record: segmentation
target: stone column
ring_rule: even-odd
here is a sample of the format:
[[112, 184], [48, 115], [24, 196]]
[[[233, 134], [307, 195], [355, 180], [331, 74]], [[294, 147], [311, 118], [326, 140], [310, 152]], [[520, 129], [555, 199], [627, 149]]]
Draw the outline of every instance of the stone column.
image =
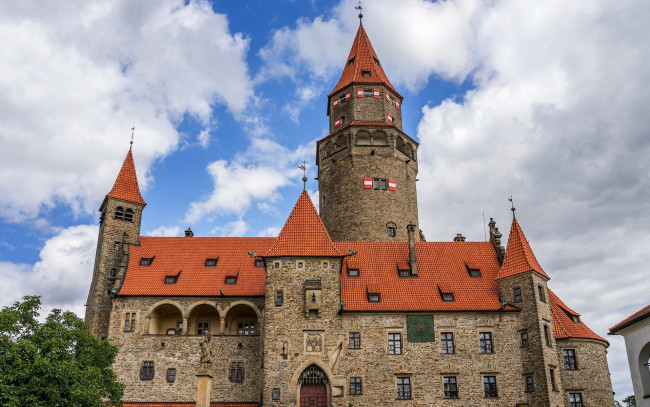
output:
[[210, 407], [211, 380], [213, 376], [209, 373], [213, 357], [213, 353], [210, 344], [210, 337], [207, 337], [206, 340], [200, 343], [200, 366], [196, 375], [198, 379], [197, 384], [196, 407]]
[[225, 317], [221, 317], [220, 319], [220, 323], [219, 334], [225, 334], [225, 329], [226, 319]]

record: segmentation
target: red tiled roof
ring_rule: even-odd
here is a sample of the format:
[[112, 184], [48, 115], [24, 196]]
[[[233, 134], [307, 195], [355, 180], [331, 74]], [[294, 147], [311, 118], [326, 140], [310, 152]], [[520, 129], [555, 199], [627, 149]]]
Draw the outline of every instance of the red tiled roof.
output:
[[[219, 296], [222, 291], [225, 296], [263, 296], [265, 288], [265, 267], [255, 267], [255, 260], [248, 255], [249, 251], [262, 255], [273, 244], [274, 238], [199, 237], [140, 237], [140, 246], [130, 246], [130, 258], [124, 283], [118, 295], [213, 296]], [[164, 284], [165, 276], [177, 274], [181, 269], [182, 271], [176, 284]], [[225, 285], [225, 276], [239, 274], [234, 285]], [[140, 258], [155, 258], [150, 266], [140, 266]], [[205, 267], [206, 259], [218, 259], [216, 267]]]
[[[352, 83], [383, 83], [401, 98], [402, 96], [395, 90], [385, 74], [380, 64], [375, 63], [375, 59], [379, 60], [362, 25], [360, 25], [353, 43], [343, 71], [338, 83], [330, 94], [331, 95]], [[362, 71], [370, 71], [370, 76], [362, 76]], [[354, 61], [351, 65], [349, 62], [354, 57]]]
[[[502, 308], [499, 298], [499, 288], [495, 278], [500, 267], [494, 249], [490, 242], [416, 242], [418, 277], [399, 278], [395, 262], [408, 262], [409, 254], [408, 242], [335, 242], [338, 251], [345, 254], [349, 249], [358, 251], [352, 259], [360, 264], [359, 277], [349, 277], [346, 272], [341, 274], [341, 297], [346, 311], [459, 311], [463, 310], [480, 311], [498, 310]], [[455, 301], [443, 303], [438, 288], [442, 284], [453, 292]], [[376, 289], [378, 285], [381, 292], [380, 302], [368, 303], [367, 293], [368, 287]], [[468, 262], [477, 265], [481, 272], [481, 278], [471, 278], [464, 264]]]
[[117, 177], [113, 187], [109, 193], [105, 196], [142, 204], [146, 204], [141, 195], [138, 184], [134, 162], [131, 149], [129, 150], [126, 156], [120, 171]]
[[612, 335], [616, 334], [616, 332], [641, 320], [650, 317], [650, 304], [649, 304], [617, 324], [611, 327], [609, 334]]
[[575, 323], [572, 317], [580, 315], [567, 306], [549, 289], [549, 301], [551, 308], [555, 338], [559, 339], [580, 338], [600, 340], [606, 343], [610, 343], [608, 341], [596, 334], [581, 321], [579, 323]]
[[534, 254], [523, 232], [516, 219], [512, 223], [505, 255], [502, 266], [498, 274], [497, 279], [504, 278], [533, 270], [547, 279], [551, 279], [543, 270], [536, 259]]
[[308, 256], [337, 257], [341, 256], [334, 246], [329, 235], [306, 190], [303, 190], [299, 198], [275, 242], [265, 255], [265, 257], [300, 256]]
[[[170, 402], [154, 403], [148, 402], [138, 402], [134, 403], [124, 403], [123, 406], [126, 407], [181, 407], [196, 406], [196, 402], [178, 402], [180, 403]], [[257, 407], [260, 405], [257, 403], [226, 403], [221, 402], [217, 403], [211, 403], [210, 406], [213, 407]]]

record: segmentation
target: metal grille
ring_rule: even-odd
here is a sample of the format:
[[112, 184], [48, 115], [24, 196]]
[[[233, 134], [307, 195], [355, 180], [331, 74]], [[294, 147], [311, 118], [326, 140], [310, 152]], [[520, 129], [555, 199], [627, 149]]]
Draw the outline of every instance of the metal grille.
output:
[[299, 382], [301, 385], [322, 384], [327, 384], [328, 380], [326, 375], [317, 365], [311, 365], [305, 369], [302, 373], [299, 378]]

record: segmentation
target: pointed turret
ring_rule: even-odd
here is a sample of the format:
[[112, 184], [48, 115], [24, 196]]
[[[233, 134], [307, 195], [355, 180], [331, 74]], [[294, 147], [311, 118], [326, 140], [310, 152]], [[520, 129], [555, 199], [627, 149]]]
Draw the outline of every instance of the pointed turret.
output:
[[395, 90], [384, 72], [379, 59], [372, 46], [363, 26], [364, 25], [360, 25], [347, 60], [346, 65], [337, 84], [330, 94], [330, 96], [344, 88], [352, 83], [369, 84], [383, 84], [400, 97], [399, 93]]
[[503, 264], [497, 277], [499, 279], [527, 272], [532, 270], [549, 280], [550, 278], [543, 270], [536, 259], [534, 254], [521, 228], [515, 218], [512, 223]]
[[274, 244], [265, 255], [265, 257], [299, 256], [320, 257], [337, 257], [342, 256], [335, 248], [330, 237], [309, 196], [306, 190], [304, 189], [276, 240]]
[[132, 202], [146, 205], [146, 204], [141, 195], [137, 179], [135, 167], [131, 149], [129, 149], [122, 166], [111, 191], [105, 196]]

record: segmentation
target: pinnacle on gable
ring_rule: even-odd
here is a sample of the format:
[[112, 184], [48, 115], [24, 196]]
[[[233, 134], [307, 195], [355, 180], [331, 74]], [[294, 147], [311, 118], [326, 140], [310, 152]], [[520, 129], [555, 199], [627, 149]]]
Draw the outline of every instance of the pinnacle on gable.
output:
[[141, 195], [137, 179], [135, 167], [131, 149], [129, 149], [119, 173], [111, 190], [106, 196], [132, 202], [146, 205], [146, 204]]
[[536, 259], [534, 254], [521, 228], [515, 218], [512, 223], [504, 259], [502, 266], [497, 276], [497, 279], [503, 278], [527, 272], [531, 270], [548, 279], [551, 279], [543, 270]]
[[299, 256], [340, 257], [341, 255], [335, 248], [329, 235], [306, 190], [303, 190], [298, 200], [273, 245], [265, 255], [265, 257]]
[[401, 98], [401, 95], [394, 88], [384, 72], [379, 59], [372, 46], [363, 26], [364, 25], [360, 25], [350, 51], [345, 67], [337, 84], [330, 94], [330, 96], [352, 83], [383, 83]]

